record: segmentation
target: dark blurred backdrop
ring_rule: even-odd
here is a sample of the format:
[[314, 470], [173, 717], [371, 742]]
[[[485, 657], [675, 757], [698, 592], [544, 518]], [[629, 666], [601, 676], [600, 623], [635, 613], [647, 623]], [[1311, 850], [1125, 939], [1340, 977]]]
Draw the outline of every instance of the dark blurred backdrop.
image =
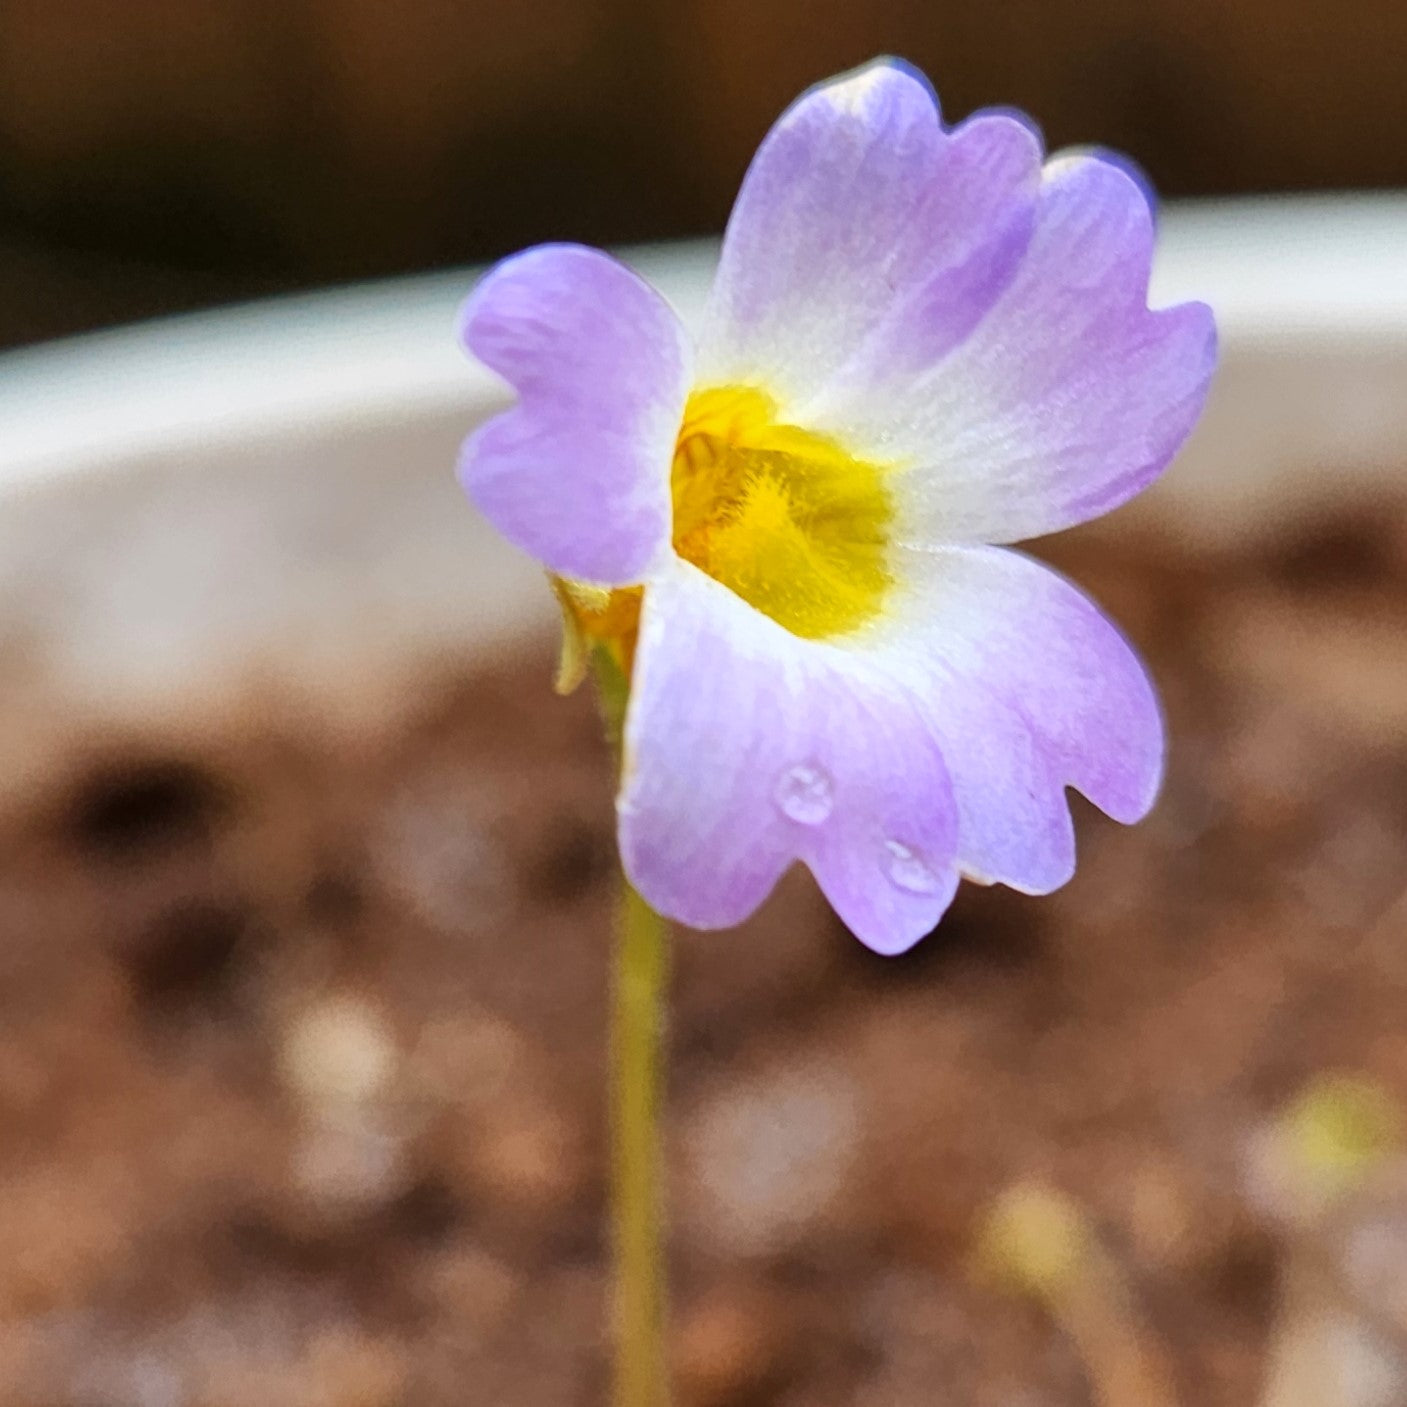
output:
[[752, 148], [776, 113], [805, 85], [885, 51], [903, 54], [931, 73], [951, 118], [988, 104], [1016, 104], [1038, 117], [1052, 145], [1099, 142], [1130, 152], [1166, 195], [1407, 184], [1407, 3], [1396, 0], [1124, 0], [338, 0], [0, 0], [0, 343], [14, 343], [138, 315], [285, 288], [483, 259], [546, 236], [611, 243], [717, 230]]

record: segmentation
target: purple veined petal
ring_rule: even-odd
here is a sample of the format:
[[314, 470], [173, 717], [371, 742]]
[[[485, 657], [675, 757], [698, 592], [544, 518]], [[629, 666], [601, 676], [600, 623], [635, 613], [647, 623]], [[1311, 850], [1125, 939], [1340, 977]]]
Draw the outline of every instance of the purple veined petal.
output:
[[625, 769], [618, 805], [622, 856], [628, 875], [648, 902], [669, 916], [703, 929], [731, 926], [751, 914], [793, 860], [806, 863], [844, 923], [878, 952], [901, 952], [931, 929], [949, 904], [958, 880], [954, 859], [956, 816], [943, 758], [912, 700], [890, 677], [844, 651], [795, 637], [687, 563], [679, 562], [647, 586], [626, 731]]
[[517, 405], [487, 422], [466, 441], [460, 460], [460, 480], [471, 498], [503, 535], [559, 574], [605, 586], [638, 583], [670, 541], [670, 465], [692, 375], [692, 348], [676, 316], [659, 295], [632, 272], [600, 251], [572, 245], [544, 245], [509, 258], [488, 273], [469, 298], [460, 316], [460, 335], [466, 350], [504, 378], [518, 393]]
[[745, 178], [727, 228], [701, 345], [700, 384], [760, 384], [798, 424], [807, 424], [806, 407], [836, 379], [853, 379], [872, 339], [893, 345], [882, 329], [896, 320], [922, 323], [922, 334], [903, 340], [926, 361], [966, 334], [1014, 270], [1030, 226], [1040, 174], [1040, 141], [1029, 127], [1010, 115], [982, 114], [950, 133], [943, 129], [932, 89], [907, 66], [884, 59], [807, 93], [784, 114], [763, 142]]
[[1164, 754], [1164, 726], [1152, 684], [1134, 651], [1098, 608], [1060, 575], [1022, 554], [999, 547], [952, 547], [925, 553], [903, 552], [896, 564], [900, 592], [886, 620], [857, 645], [889, 666], [918, 700], [947, 757], [960, 819], [959, 861], [965, 873], [1037, 894], [1059, 887], [1074, 870], [1073, 840], [1064, 786], [1072, 785], [1113, 818], [1131, 824], [1149, 811], [1161, 782]]
[[1104, 514], [1144, 489], [1166, 466], [1200, 415], [1215, 364], [1215, 331], [1211, 311], [1199, 303], [1150, 312], [1146, 294], [1153, 247], [1153, 224], [1145, 193], [1118, 164], [1096, 156], [1071, 156], [1048, 164], [1028, 248], [998, 297], [965, 336], [924, 366], [921, 328], [896, 320], [893, 344], [874, 349], [863, 374], [836, 382], [809, 427], [837, 436], [858, 454], [879, 457], [906, 467], [895, 479], [905, 540], [920, 545], [960, 542], [1010, 542], [1048, 533]]
[[1061, 887], [1074, 875], [1076, 859], [1074, 833], [1066, 794], [1059, 775], [1028, 718], [998, 684], [972, 669], [962, 671], [949, 659], [938, 628], [901, 645], [895, 673], [905, 680], [921, 713], [940, 746], [948, 766], [958, 814], [958, 864], [963, 876], [983, 884], [1001, 883], [1027, 894], [1047, 894]]

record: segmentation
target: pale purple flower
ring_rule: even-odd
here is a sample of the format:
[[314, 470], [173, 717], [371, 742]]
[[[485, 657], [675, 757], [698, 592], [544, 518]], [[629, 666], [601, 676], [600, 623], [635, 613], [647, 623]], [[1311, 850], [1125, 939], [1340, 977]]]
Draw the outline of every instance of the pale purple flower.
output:
[[515, 388], [519, 403], [478, 430], [464, 447], [461, 480], [483, 513], [556, 576], [577, 628], [632, 672], [617, 815], [626, 874], [659, 911], [700, 928], [733, 925], [755, 910], [791, 863], [803, 861], [849, 928], [879, 952], [901, 952], [938, 922], [962, 876], [1043, 894], [1069, 880], [1076, 861], [1065, 787], [1074, 786], [1116, 820], [1132, 823], [1149, 811], [1160, 781], [1164, 741], [1158, 704], [1140, 661], [1100, 612], [1062, 577], [1003, 545], [1098, 517], [1139, 493], [1164, 468], [1199, 416], [1215, 361], [1214, 324], [1206, 306], [1146, 307], [1154, 228], [1144, 191], [1115, 161], [1085, 153], [1043, 161], [1038, 135], [1018, 116], [986, 112], [948, 130], [921, 75], [884, 60], [812, 90], [784, 114], [754, 157], [729, 223], [707, 317], [696, 345], [658, 293], [603, 253], [573, 245], [540, 246], [502, 262], [479, 285], [462, 312], [463, 345]]

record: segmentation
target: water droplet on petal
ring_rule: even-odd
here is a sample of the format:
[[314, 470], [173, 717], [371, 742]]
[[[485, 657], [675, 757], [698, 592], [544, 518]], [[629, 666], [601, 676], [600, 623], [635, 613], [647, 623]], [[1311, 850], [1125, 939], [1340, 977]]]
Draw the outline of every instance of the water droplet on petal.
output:
[[833, 790], [831, 780], [825, 771], [816, 766], [803, 764], [791, 767], [780, 778], [775, 793], [776, 802], [786, 816], [797, 823], [812, 826], [821, 824], [829, 817], [833, 808]]
[[921, 853], [897, 840], [885, 840], [887, 874], [890, 880], [896, 887], [915, 894], [930, 894], [938, 889], [940, 882], [939, 875]]

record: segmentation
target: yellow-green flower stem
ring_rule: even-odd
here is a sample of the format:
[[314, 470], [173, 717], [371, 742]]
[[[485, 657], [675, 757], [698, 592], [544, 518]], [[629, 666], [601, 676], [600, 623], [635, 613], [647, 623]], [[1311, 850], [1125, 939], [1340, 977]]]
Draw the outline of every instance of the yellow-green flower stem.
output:
[[[618, 911], [611, 1016], [612, 1091], [611, 1096], [612, 1201], [614, 1270], [614, 1407], [665, 1407], [668, 1401], [663, 1186], [660, 1121], [664, 1079], [664, 1042], [669, 953], [667, 925], [624, 878]], [[608, 652], [597, 649], [593, 660], [602, 716], [619, 757], [629, 683]]]
[[665, 1287], [662, 1180], [659, 1122], [663, 1077], [662, 1044], [668, 957], [666, 925], [627, 882], [623, 882], [613, 999], [613, 1209], [615, 1265], [614, 1318], [615, 1346], [615, 1407], [662, 1407], [668, 1399], [665, 1341]]

